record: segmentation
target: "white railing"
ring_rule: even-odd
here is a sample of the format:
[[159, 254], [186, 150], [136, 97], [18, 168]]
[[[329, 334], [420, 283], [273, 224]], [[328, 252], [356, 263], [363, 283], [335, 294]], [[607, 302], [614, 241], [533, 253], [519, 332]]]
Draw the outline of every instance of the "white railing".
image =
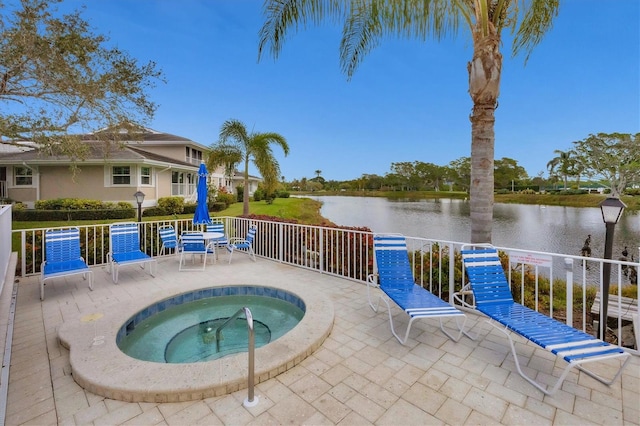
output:
[[[503, 254], [509, 280], [515, 288], [514, 297], [531, 308], [553, 316], [566, 311], [564, 318], [567, 324], [586, 331], [591, 325], [591, 314], [588, 310], [595, 296], [595, 289], [602, 291], [603, 265], [611, 263], [611, 288], [621, 293], [622, 286], [630, 286], [626, 273], [633, 268], [639, 269], [639, 263], [524, 250], [504, 247], [497, 247]], [[366, 229], [342, 227], [334, 228], [230, 217], [223, 217], [228, 237], [244, 237], [251, 223], [256, 223], [258, 227], [254, 248], [256, 256], [359, 282], [365, 282], [368, 274], [373, 273], [373, 234]], [[466, 243], [406, 237], [416, 280], [419, 284], [445, 300], [453, 301], [452, 293], [461, 291], [464, 276], [459, 249]], [[20, 242], [19, 276], [38, 274], [42, 260], [42, 236], [44, 229], [13, 230], [14, 240]], [[83, 255], [90, 266], [105, 264], [108, 250], [108, 224], [80, 226]], [[158, 226], [170, 224], [180, 233], [196, 228], [190, 219], [177, 219], [141, 223], [142, 250], [153, 256], [157, 256], [161, 243], [158, 236]], [[609, 317], [618, 319], [614, 330], [619, 333], [624, 323], [620, 309], [609, 309]], [[553, 299], [555, 293], [566, 293], [562, 306], [555, 306], [548, 301]], [[618, 296], [612, 295], [609, 303], [623, 305]], [[573, 318], [574, 308], [579, 308], [579, 318]], [[634, 286], [636, 301], [638, 297], [638, 286]], [[564, 286], [568, 281], [579, 286]]]
[[0, 205], [0, 294], [2, 293], [5, 283], [12, 250], [11, 238], [12, 222], [12, 205]]
[[4, 199], [8, 198], [7, 186], [7, 182], [5, 181], [0, 181], [0, 199]]

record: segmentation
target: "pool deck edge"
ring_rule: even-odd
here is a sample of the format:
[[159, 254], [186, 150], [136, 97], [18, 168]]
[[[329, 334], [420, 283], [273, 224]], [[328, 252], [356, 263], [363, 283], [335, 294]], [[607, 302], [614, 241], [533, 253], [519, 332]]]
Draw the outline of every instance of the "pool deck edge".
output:
[[[97, 311], [80, 313], [62, 324], [58, 330], [60, 344], [69, 349], [70, 364], [73, 378], [81, 386], [92, 393], [113, 399], [130, 402], [152, 402], [157, 403], [190, 401], [228, 394], [247, 387], [248, 377], [248, 353], [242, 353], [207, 362], [183, 364], [166, 364], [137, 360], [126, 355], [116, 346], [116, 337], [119, 329], [132, 315], [154, 302], [173, 295], [198, 289], [198, 285], [176, 291], [164, 291], [154, 293], [130, 303], [105, 305]], [[305, 301], [307, 309], [300, 323], [281, 338], [255, 350], [255, 384], [267, 380], [297, 365], [319, 348], [332, 330], [334, 319], [333, 303], [326, 296], [306, 286], [291, 284], [280, 285], [276, 283], [262, 284], [245, 282], [241, 285], [266, 285], [293, 292]]]

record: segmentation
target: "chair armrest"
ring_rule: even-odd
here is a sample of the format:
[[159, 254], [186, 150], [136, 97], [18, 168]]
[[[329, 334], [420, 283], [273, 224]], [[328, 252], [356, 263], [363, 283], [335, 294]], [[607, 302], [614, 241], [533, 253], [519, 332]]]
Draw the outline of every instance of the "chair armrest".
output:
[[233, 244], [247, 242], [246, 239], [239, 237], [233, 237], [228, 240], [230, 244]]
[[367, 276], [367, 281], [366, 279], [367, 286], [371, 285], [377, 287], [378, 287], [378, 282], [377, 284], [378, 278], [378, 274], [376, 273], [372, 273]]

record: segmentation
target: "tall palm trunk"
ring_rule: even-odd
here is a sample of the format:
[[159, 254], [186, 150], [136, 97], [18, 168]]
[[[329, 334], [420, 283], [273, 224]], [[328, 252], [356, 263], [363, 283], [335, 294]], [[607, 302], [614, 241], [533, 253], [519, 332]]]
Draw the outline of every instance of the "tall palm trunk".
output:
[[494, 153], [495, 133], [494, 129], [495, 117], [500, 82], [502, 62], [502, 56], [499, 50], [500, 37], [493, 25], [489, 23], [488, 27], [489, 35], [482, 35], [482, 29], [479, 24], [474, 31], [474, 51], [472, 61], [468, 64], [469, 80], [469, 92], [474, 104], [470, 118], [472, 129], [471, 156], [470, 208], [471, 222], [471, 243], [491, 243], [494, 199]]

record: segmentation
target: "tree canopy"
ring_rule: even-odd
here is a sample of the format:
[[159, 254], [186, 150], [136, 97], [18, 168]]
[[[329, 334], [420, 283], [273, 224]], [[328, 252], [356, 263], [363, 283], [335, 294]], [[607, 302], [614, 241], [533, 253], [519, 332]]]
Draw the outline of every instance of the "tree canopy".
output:
[[50, 148], [52, 152], [58, 152], [75, 157], [82, 155], [82, 145], [69, 133], [91, 131], [127, 122], [144, 123], [152, 117], [157, 105], [149, 99], [149, 91], [158, 82], [164, 82], [162, 74], [154, 62], [142, 64], [119, 49], [108, 45], [109, 40], [106, 36], [94, 33], [88, 22], [83, 19], [79, 10], [66, 14], [59, 14], [56, 5], [62, 0], [20, 0], [19, 7], [9, 8], [0, 3], [3, 12], [0, 18], [0, 100], [3, 105], [0, 115], [0, 135], [4, 141], [29, 140]]
[[612, 196], [619, 197], [630, 182], [640, 182], [640, 133], [632, 134], [614, 133], [610, 134], [599, 133], [595, 135], [591, 134], [585, 139], [574, 142], [576, 152], [581, 162], [584, 166], [584, 172], [590, 177], [600, 177], [609, 181]]

